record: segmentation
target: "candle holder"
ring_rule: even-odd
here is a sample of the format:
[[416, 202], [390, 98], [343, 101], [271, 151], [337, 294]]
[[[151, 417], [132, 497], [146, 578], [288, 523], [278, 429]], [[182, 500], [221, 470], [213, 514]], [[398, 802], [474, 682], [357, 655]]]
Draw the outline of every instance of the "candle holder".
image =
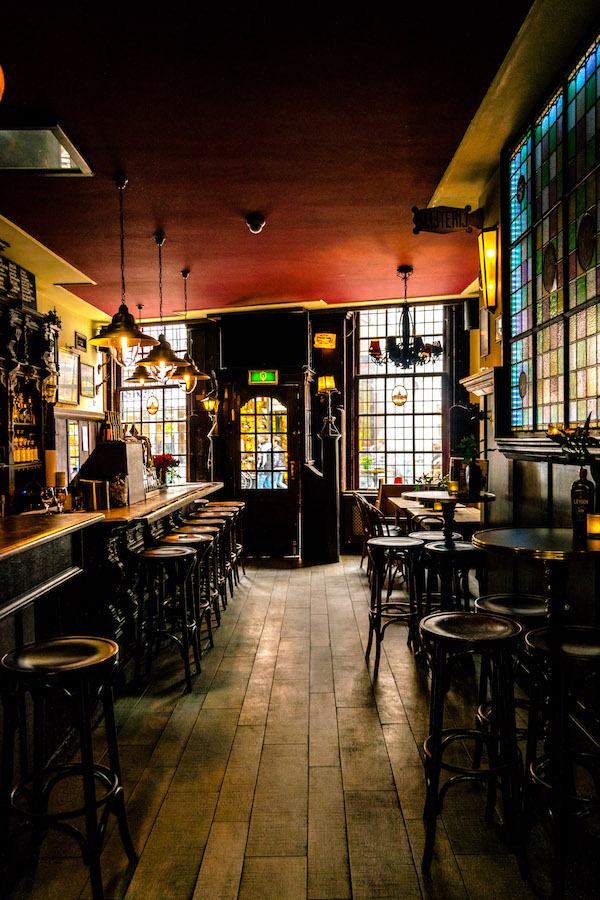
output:
[[587, 532], [588, 536], [600, 539], [600, 514], [593, 514], [587, 513]]

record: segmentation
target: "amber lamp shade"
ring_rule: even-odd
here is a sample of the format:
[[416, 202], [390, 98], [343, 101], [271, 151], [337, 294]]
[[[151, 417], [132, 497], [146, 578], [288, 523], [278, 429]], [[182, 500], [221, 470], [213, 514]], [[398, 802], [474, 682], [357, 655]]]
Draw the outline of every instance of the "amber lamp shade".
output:
[[380, 343], [380, 339], [370, 340], [369, 349], [369, 354], [372, 358], [377, 359], [381, 358], [382, 354]]
[[587, 532], [588, 536], [598, 539], [600, 539], [600, 514], [587, 514]]
[[330, 391], [336, 391], [337, 389], [335, 384], [335, 380], [333, 375], [327, 375], [323, 376], [318, 376], [318, 393], [326, 393]]

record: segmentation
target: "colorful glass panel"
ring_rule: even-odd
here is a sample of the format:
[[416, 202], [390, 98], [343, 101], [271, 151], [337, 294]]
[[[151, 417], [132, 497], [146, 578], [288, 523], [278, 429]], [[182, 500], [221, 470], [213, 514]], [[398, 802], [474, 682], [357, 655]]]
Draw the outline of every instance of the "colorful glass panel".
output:
[[537, 427], [546, 427], [551, 423], [564, 422], [564, 322], [560, 320], [539, 331], [536, 336], [537, 350], [536, 368], [537, 372]]
[[240, 410], [240, 449], [241, 485], [244, 490], [271, 490], [288, 488], [288, 419], [286, 407], [275, 398], [259, 396], [249, 400]]
[[527, 133], [517, 148], [511, 156], [510, 165], [510, 238], [511, 244], [524, 234], [531, 227], [531, 169], [532, 165], [531, 152], [531, 134]]
[[532, 328], [532, 304], [533, 300], [532, 289], [532, 240], [531, 235], [527, 235], [512, 248], [510, 254], [511, 280], [511, 336], [516, 336]]
[[569, 419], [571, 425], [582, 424], [591, 413], [591, 425], [595, 427], [599, 424], [598, 390], [600, 383], [600, 304], [594, 304], [572, 316], [569, 322]]
[[[535, 262], [536, 280], [536, 292], [535, 321], [538, 325], [546, 322], [564, 312], [563, 252], [562, 207], [558, 206], [537, 225], [535, 231], [536, 258]], [[548, 263], [554, 260], [554, 271], [552, 275]]]
[[529, 430], [533, 428], [533, 375], [532, 342], [531, 335], [512, 342], [511, 349], [511, 394], [512, 426], [514, 430]]
[[536, 217], [546, 214], [557, 202], [562, 194], [562, 144], [563, 122], [563, 96], [561, 91], [553, 98], [537, 121], [535, 128], [535, 205]]
[[600, 160], [600, 148], [597, 134], [598, 116], [600, 110], [599, 101], [598, 69], [600, 62], [600, 55], [597, 41], [591, 48], [568, 79], [567, 84], [567, 181], [569, 187], [575, 186]]

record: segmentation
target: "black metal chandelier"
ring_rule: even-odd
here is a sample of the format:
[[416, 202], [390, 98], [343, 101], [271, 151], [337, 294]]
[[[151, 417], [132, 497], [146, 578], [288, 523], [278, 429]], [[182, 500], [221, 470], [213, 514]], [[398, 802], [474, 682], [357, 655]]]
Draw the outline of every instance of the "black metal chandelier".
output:
[[439, 341], [432, 343], [425, 343], [422, 338], [414, 334], [414, 327], [411, 321], [409, 305], [407, 301], [407, 281], [413, 271], [413, 267], [409, 265], [402, 265], [397, 268], [397, 276], [404, 279], [404, 300], [401, 311], [401, 338], [391, 337], [386, 337], [386, 353], [382, 352], [379, 339], [371, 340], [369, 346], [369, 358], [378, 365], [384, 364], [389, 360], [392, 364], [403, 369], [407, 369], [417, 365], [423, 365], [430, 361], [438, 358], [442, 353], [442, 347]]

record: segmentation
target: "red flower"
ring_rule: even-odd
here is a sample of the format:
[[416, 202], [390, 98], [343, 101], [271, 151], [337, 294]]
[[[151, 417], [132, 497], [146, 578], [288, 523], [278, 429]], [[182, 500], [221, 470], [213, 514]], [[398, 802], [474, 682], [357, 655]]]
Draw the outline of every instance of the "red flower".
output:
[[180, 460], [175, 458], [170, 454], [158, 454], [153, 456], [153, 462], [156, 469], [170, 469], [179, 466]]

